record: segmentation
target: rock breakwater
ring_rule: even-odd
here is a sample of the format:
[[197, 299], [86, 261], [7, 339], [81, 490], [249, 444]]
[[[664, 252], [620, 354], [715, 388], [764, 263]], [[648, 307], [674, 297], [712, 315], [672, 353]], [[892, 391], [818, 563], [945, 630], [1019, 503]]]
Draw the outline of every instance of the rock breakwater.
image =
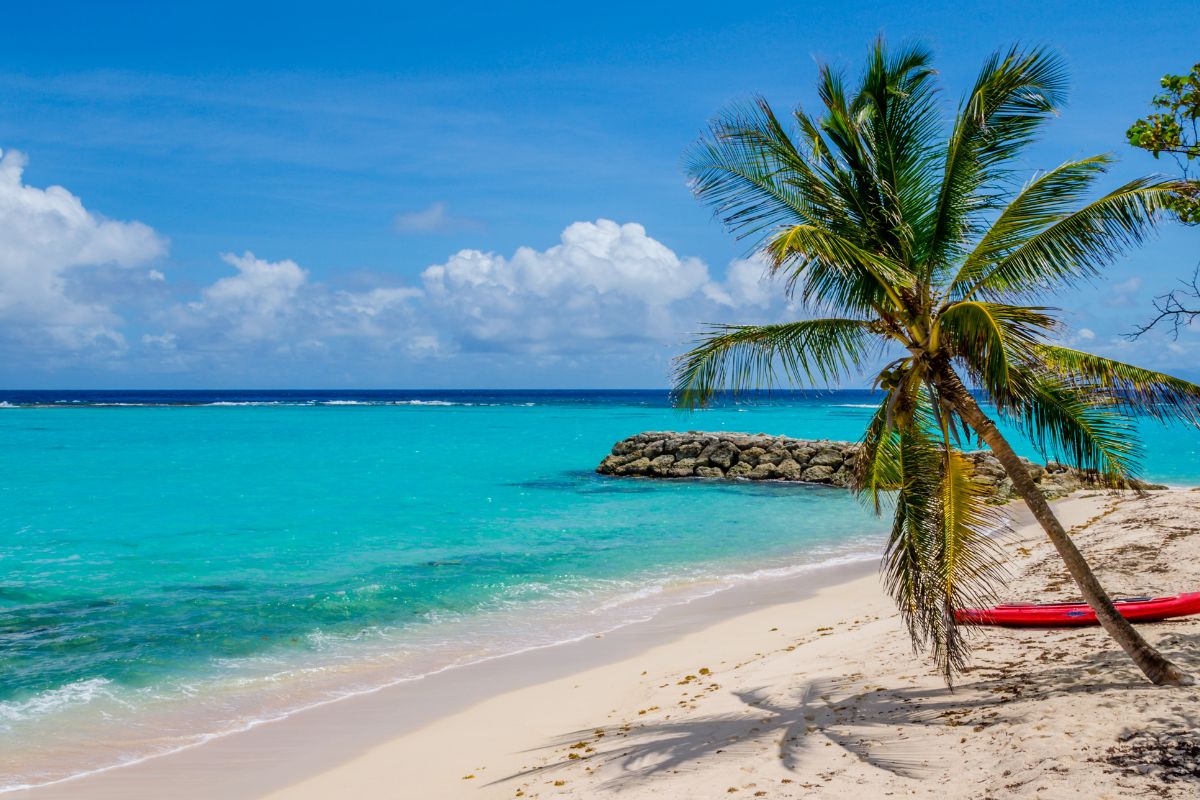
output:
[[[690, 431], [682, 432], [646, 432], [631, 436], [615, 444], [596, 470], [600, 474], [623, 476], [794, 481], [845, 487], [850, 483], [859, 446], [855, 441], [809, 440], [763, 434]], [[1047, 498], [1061, 497], [1095, 482], [1086, 473], [1054, 462], [1042, 465], [1021, 459]], [[977, 479], [992, 489], [994, 502], [1002, 503], [1014, 498], [1012, 484], [998, 460], [988, 450], [964, 453], [973, 463]], [[1155, 489], [1166, 488], [1134, 480], [1127, 488]]]

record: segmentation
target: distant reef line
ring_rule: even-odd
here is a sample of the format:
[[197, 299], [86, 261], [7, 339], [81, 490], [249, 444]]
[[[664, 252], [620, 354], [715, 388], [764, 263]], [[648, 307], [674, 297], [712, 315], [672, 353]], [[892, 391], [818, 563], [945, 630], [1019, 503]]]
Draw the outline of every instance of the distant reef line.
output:
[[[859, 443], [833, 440], [810, 440], [764, 434], [691, 431], [686, 432], [653, 431], [636, 434], [618, 442], [595, 470], [602, 475], [670, 479], [696, 478], [787, 481], [845, 487], [849, 485], [859, 449]], [[1030, 475], [1048, 498], [1064, 497], [1081, 488], [1098, 486], [1094, 475], [1053, 461], [1043, 465], [1021, 459]], [[980, 450], [963, 453], [973, 464], [977, 480], [989, 488], [992, 503], [1004, 503], [1014, 498], [1013, 484], [991, 451]], [[1153, 490], [1167, 487], [1135, 480], [1124, 483], [1121, 488]]]

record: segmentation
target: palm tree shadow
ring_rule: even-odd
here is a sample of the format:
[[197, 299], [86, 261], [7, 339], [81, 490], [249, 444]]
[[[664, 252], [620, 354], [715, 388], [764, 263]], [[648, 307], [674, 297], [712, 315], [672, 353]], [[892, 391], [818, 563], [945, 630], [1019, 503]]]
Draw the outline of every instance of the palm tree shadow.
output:
[[614, 790], [658, 774], [679, 771], [716, 756], [736, 758], [769, 744], [776, 749], [782, 766], [790, 772], [798, 771], [806, 749], [828, 741], [874, 767], [905, 777], [919, 777], [928, 770], [927, 756], [907, 745], [904, 734], [896, 735], [897, 726], [926, 724], [938, 714], [937, 709], [904, 696], [904, 692], [877, 691], [848, 697], [840, 681], [815, 681], [795, 691], [774, 698], [764, 689], [733, 693], [745, 707], [740, 713], [701, 716], [643, 724], [574, 731], [560, 736], [538, 749], [542, 752], [570, 747], [568, 759], [509, 775], [498, 782], [554, 771], [573, 764], [585, 763], [594, 768], [615, 764], [620, 773], [600, 786]]
[[1008, 710], [1008, 702], [1033, 695], [1127, 689], [1140, 684], [1136, 677], [1100, 682], [1081, 680], [1081, 664], [1060, 664], [1052, 667], [983, 678], [962, 685], [953, 692], [947, 688], [882, 689], [855, 692], [850, 680], [818, 680], [791, 691], [773, 694], [764, 688], [733, 693], [745, 707], [737, 712], [572, 731], [559, 736], [534, 752], [567, 751], [565, 758], [498, 779], [495, 783], [550, 773], [574, 765], [583, 765], [594, 771], [609, 766], [617, 774], [599, 785], [601, 789], [618, 790], [657, 775], [685, 770], [716, 758], [737, 759], [767, 747], [776, 750], [781, 766], [793, 773], [799, 771], [810, 748], [827, 744], [838, 747], [870, 766], [904, 778], [919, 778], [938, 768], [938, 755], [909, 737], [927, 725], [987, 727], [1017, 719]]

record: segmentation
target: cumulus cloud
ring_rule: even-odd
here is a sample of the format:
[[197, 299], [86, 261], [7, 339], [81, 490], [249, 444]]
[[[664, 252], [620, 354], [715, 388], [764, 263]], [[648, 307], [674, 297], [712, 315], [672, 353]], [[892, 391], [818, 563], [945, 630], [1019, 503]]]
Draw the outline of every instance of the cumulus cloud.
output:
[[305, 359], [306, 364], [352, 365], [374, 357], [409, 362], [444, 361], [473, 354], [519, 353], [522, 367], [582, 363], [580, 359], [617, 357], [658, 363], [708, 321], [762, 322], [791, 314], [780, 286], [764, 277], [764, 264], [752, 259], [731, 262], [723, 279], [715, 279], [701, 259], [680, 256], [637, 224], [603, 220], [573, 223], [562, 232], [559, 243], [543, 250], [523, 246], [510, 255], [466, 249], [422, 270], [413, 285], [371, 286], [355, 291], [331, 288], [293, 260], [268, 260], [249, 252], [221, 257], [233, 272], [200, 289], [194, 299], [179, 302], [157, 319], [159, 327], [140, 338], [144, 355], [172, 368], [199, 368], [204, 364]]
[[16, 150], [0, 151], [0, 333], [27, 348], [75, 351], [94, 346], [119, 349], [125, 346], [119, 315], [105, 302], [87, 296], [77, 285], [85, 270], [98, 267], [135, 268], [163, 255], [168, 247], [165, 239], [143, 223], [110, 220], [86, 209], [80, 199], [61, 186], [38, 188], [24, 184], [25, 156]]
[[543, 251], [522, 247], [509, 257], [473, 250], [462, 250], [443, 263], [428, 267], [421, 275], [425, 296], [424, 308], [435, 326], [473, 345], [513, 349], [528, 348], [541, 351], [589, 346], [597, 342], [674, 341], [703, 321], [724, 320], [732, 308], [750, 306], [764, 311], [782, 304], [780, 292], [762, 284], [762, 265], [752, 261], [734, 262], [724, 283], [713, 282], [706, 264], [697, 258], [682, 258], [635, 223], [620, 224], [604, 219], [593, 222], [576, 222], [563, 231], [560, 243]]
[[327, 350], [340, 340], [355, 339], [390, 347], [412, 327], [407, 303], [422, 293], [412, 287], [376, 287], [360, 292], [333, 289], [310, 279], [310, 273], [290, 259], [270, 261], [247, 251], [241, 255], [223, 254], [220, 258], [235, 270], [235, 274], [220, 278], [200, 291], [198, 299], [176, 304], [158, 318], [164, 332], [144, 335], [141, 340], [148, 350], [171, 351], [173, 364], [190, 358], [198, 364], [203, 358], [256, 357], [266, 352], [275, 356]]
[[445, 202], [436, 201], [426, 208], [418, 211], [397, 214], [394, 223], [396, 230], [403, 233], [431, 233], [458, 230], [472, 230], [481, 227], [477, 221], [466, 217], [453, 216], [449, 213]]
[[785, 308], [781, 290], [763, 282], [763, 264], [749, 259], [732, 262], [723, 281], [714, 281], [704, 261], [679, 256], [636, 224], [600, 220], [572, 224], [563, 231], [559, 243], [543, 251], [523, 246], [510, 256], [465, 249], [421, 272], [418, 285], [374, 287], [359, 291], [336, 290], [312, 280], [309, 272], [292, 260], [270, 261], [249, 252], [221, 257], [235, 272], [202, 289], [196, 299], [178, 304], [161, 319], [163, 330], [142, 337], [144, 348], [177, 359], [189, 353], [228, 356], [266, 351], [274, 355], [336, 351], [339, 346], [400, 352], [410, 359], [442, 359], [467, 351], [532, 353], [542, 358], [591, 352], [630, 351], [644, 345], [679, 342], [705, 322], [728, 319], [731, 313], [776, 316]]
[[747, 307], [761, 309], [768, 309], [779, 304], [783, 293], [783, 287], [780, 281], [770, 279], [767, 275], [767, 268], [764, 262], [756, 258], [734, 260], [728, 267], [724, 284], [708, 283], [703, 290], [706, 296], [720, 305], [731, 308]]
[[[220, 254], [228, 273], [195, 290], [172, 282], [150, 263], [166, 254], [167, 241], [145, 224], [105, 219], [63, 187], [36, 188], [24, 184], [25, 157], [11, 150], [0, 157], [0, 339], [45, 362], [70, 363], [70, 354], [96, 364], [97, 347], [129, 368], [217, 373], [236, 363], [249, 375], [257, 363], [304, 365], [319, 383], [321, 363], [351, 370], [372, 354], [393, 361], [445, 361], [462, 354], [509, 352], [532, 356], [520, 364], [578, 363], [619, 354], [661, 362], [667, 346], [680, 345], [705, 322], [774, 320], [789, 312], [780, 287], [764, 280], [764, 265], [752, 259], [734, 261], [718, 279], [699, 258], [680, 256], [637, 224], [599, 220], [568, 225], [557, 244], [543, 250], [523, 246], [510, 255], [467, 249], [425, 269], [407, 286], [378, 280], [350, 290], [319, 280], [293, 259], [267, 259], [250, 252]], [[435, 230], [453, 220], [442, 203], [397, 221], [408, 230]]]
[[296, 296], [307, 280], [309, 274], [292, 260], [270, 262], [256, 257], [249, 250], [242, 255], [222, 254], [221, 259], [238, 270], [236, 275], [222, 278], [202, 291], [202, 299], [187, 304], [192, 321], [209, 320], [222, 323], [233, 337], [246, 340], [272, 339], [284, 333], [283, 326], [297, 311]]

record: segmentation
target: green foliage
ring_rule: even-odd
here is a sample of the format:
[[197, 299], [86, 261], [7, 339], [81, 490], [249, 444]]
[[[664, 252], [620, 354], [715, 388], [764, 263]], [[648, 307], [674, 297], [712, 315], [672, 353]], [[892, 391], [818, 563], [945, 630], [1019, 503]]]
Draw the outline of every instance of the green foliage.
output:
[[1093, 276], [1144, 239], [1185, 188], [1179, 180], [1139, 179], [1099, 194], [1096, 189], [1112, 162], [1106, 155], [1069, 162], [1020, 184], [1015, 179], [1016, 167], [1040, 130], [1062, 108], [1065, 79], [1062, 61], [1044, 49], [1009, 49], [990, 58], [950, 121], [942, 113], [928, 50], [910, 46], [892, 54], [880, 40], [871, 50], [861, 79], [852, 87], [842, 73], [822, 66], [819, 77], [820, 115], [796, 109], [786, 123], [762, 97], [723, 113], [686, 155], [693, 190], [737, 236], [746, 237], [807, 310], [828, 316], [775, 325], [713, 327], [676, 362], [675, 399], [682, 406], [704, 405], [716, 391], [835, 383], [886, 353], [895, 359], [875, 379], [886, 395], [863, 437], [852, 485], [879, 510], [894, 501], [895, 514], [884, 574], [918, 648], [929, 649], [948, 679], [965, 663], [968, 647], [955, 623], [952, 609], [989, 599], [999, 565], [987, 531], [994, 523], [969, 463], [954, 449], [960, 431], [971, 437], [957, 386], [972, 384], [1049, 456], [1095, 471], [1100, 480], [1115, 484], [1135, 472], [1139, 453], [1132, 417], [1143, 413], [1200, 423], [1200, 387], [1165, 375], [1058, 346], [1056, 309], [1029, 303]]
[[[1150, 152], [1158, 159], [1165, 152], [1177, 162], [1185, 179], [1190, 178], [1192, 164], [1200, 155], [1200, 63], [1196, 63], [1187, 75], [1165, 75], [1160, 82], [1162, 92], [1154, 97], [1151, 104], [1158, 111], [1136, 121], [1125, 133], [1130, 144]], [[1200, 225], [1200, 181], [1190, 180], [1171, 201], [1171, 208], [1183, 223]]]

